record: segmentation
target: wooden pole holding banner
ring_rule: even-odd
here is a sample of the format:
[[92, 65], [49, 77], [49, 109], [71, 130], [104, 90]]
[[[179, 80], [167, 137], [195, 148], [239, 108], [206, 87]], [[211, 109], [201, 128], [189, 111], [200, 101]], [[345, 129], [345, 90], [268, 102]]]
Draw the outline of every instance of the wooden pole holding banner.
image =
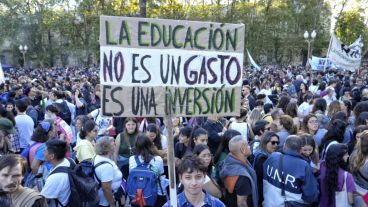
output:
[[326, 64], [328, 60], [328, 57], [331, 46], [332, 38], [332, 33], [331, 35], [329, 43], [329, 46], [327, 51], [326, 58], [324, 65], [324, 71], [323, 69], [324, 73], [326, 69]]
[[[174, 144], [172, 130], [172, 105], [171, 101], [166, 101], [165, 103], [166, 111], [165, 120], [164, 120], [166, 128], [167, 134], [167, 141], [168, 147], [167, 156], [168, 170], [169, 178], [170, 206], [173, 207], [177, 207], [177, 197], [176, 184], [175, 163], [174, 148]], [[171, 100], [171, 93], [167, 93], [166, 95], [168, 96], [168, 100]]]

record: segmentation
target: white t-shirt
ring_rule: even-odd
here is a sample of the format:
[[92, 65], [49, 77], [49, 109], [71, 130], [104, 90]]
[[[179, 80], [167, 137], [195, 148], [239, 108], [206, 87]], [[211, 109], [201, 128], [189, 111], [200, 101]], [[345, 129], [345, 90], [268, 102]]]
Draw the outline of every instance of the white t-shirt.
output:
[[[99, 163], [103, 161], [107, 161], [107, 162], [111, 163], [111, 165], [107, 163], [101, 165], [96, 168], [95, 169], [95, 175], [99, 178], [101, 182], [110, 182], [111, 180], [111, 187], [114, 193], [115, 192], [116, 192], [120, 185], [122, 181], [122, 174], [117, 165], [111, 159], [98, 155], [97, 154], [94, 160], [94, 164], [95, 166]], [[100, 188], [98, 192], [98, 195], [100, 200], [99, 205], [107, 206], [109, 204], [103, 192], [102, 188]], [[96, 182], [98, 182], [99, 181], [95, 178]]]
[[27, 148], [31, 143], [31, 137], [33, 133], [34, 128], [34, 124], [33, 119], [28, 115], [24, 114], [20, 114], [15, 117], [15, 119], [16, 125], [15, 125], [18, 135], [20, 143], [20, 147], [23, 148]]
[[162, 149], [164, 150], [168, 149], [167, 138], [166, 136], [162, 135], [161, 136], [161, 141]]
[[[69, 178], [67, 173], [56, 173], [48, 176], [46, 180], [45, 184], [41, 192], [42, 195], [46, 198], [52, 200], [48, 207], [57, 207], [56, 203], [54, 199], [58, 199], [61, 204], [65, 206], [66, 205], [67, 205], [70, 194], [70, 189]], [[57, 167], [63, 166], [70, 167], [70, 162], [66, 159], [64, 159], [61, 163], [51, 170], [50, 173], [54, 171]]]
[[104, 134], [106, 130], [110, 124], [112, 120], [112, 118], [110, 117], [102, 117], [102, 112], [100, 108], [93, 110], [90, 114], [95, 122], [99, 128], [98, 135], [100, 136], [104, 135]]
[[311, 105], [308, 103], [307, 102], [303, 102], [298, 108], [298, 111], [302, 119], [308, 115], [312, 110], [313, 105]]
[[233, 121], [235, 122], [232, 122], [229, 128], [237, 131], [240, 133], [241, 133], [242, 136], [246, 138], [249, 136], [247, 136], [248, 132], [248, 124], [244, 122], [238, 123], [240, 122]]

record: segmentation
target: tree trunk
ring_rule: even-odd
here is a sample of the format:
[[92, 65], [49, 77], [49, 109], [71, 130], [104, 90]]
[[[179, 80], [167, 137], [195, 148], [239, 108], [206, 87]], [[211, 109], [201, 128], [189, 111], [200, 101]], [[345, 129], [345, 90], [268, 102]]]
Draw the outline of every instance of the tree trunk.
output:
[[144, 17], [148, 16], [146, 14], [147, 1], [145, 0], [139, 0], [140, 13], [140, 17]]

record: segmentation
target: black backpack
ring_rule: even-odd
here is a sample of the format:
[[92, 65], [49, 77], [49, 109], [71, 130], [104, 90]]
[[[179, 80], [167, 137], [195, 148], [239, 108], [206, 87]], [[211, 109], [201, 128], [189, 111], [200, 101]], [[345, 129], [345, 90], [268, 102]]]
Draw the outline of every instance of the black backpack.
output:
[[66, 102], [64, 101], [60, 103], [56, 103], [60, 110], [60, 111], [57, 115], [60, 117], [69, 125], [71, 124], [71, 112]]
[[[86, 175], [83, 170], [80, 164], [76, 165], [73, 160], [68, 158], [71, 166], [69, 167], [64, 167], [62, 166], [57, 168], [52, 172], [51, 172], [49, 176], [56, 173], [67, 173], [69, 177], [70, 189], [70, 194], [67, 205], [63, 207], [74, 207], [78, 206], [89, 207], [95, 207], [99, 206], [98, 185], [93, 177]], [[63, 206], [59, 200], [55, 199], [59, 206]]]

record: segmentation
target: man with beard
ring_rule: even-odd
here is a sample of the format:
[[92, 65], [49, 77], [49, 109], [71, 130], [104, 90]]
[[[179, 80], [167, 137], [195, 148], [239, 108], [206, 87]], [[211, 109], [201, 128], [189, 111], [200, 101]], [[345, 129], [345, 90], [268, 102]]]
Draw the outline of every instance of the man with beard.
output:
[[12, 206], [21, 207], [47, 207], [46, 201], [39, 192], [35, 191], [35, 190], [23, 187], [21, 184], [25, 171], [26, 171], [24, 161], [19, 155], [10, 154], [6, 155], [0, 157], [0, 188], [3, 193], [7, 194], [11, 198], [12, 202]]

